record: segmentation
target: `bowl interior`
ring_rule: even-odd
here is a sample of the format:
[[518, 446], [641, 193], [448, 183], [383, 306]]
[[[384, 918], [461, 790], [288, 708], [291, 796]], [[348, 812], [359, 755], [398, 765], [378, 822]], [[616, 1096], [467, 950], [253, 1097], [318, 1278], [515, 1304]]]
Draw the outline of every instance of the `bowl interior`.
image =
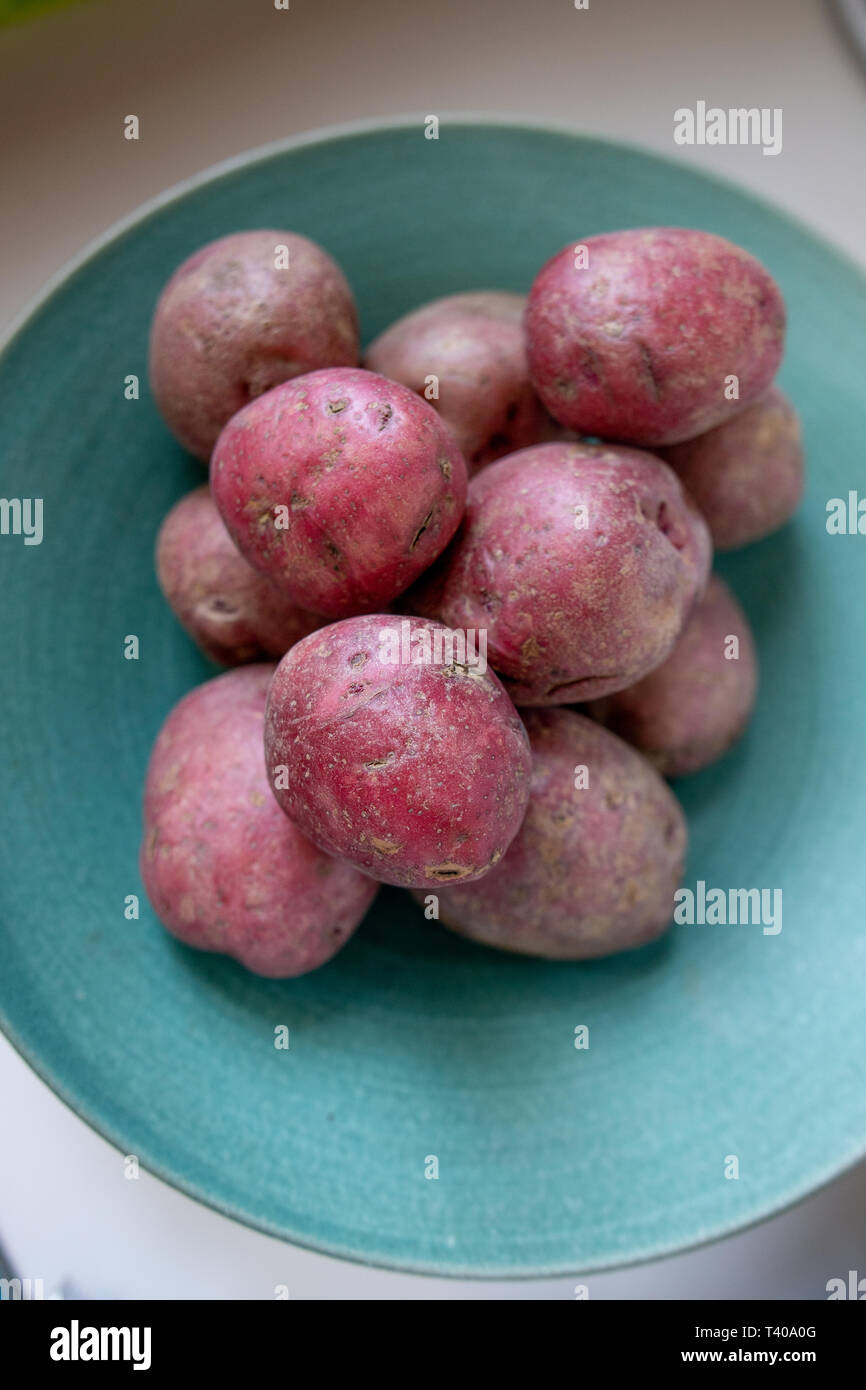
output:
[[[0, 1015], [21, 1051], [71, 1105], [142, 1165], [229, 1214], [306, 1245], [373, 1262], [444, 1273], [530, 1275], [607, 1266], [679, 1249], [775, 1211], [855, 1160], [865, 1149], [864, 1016], [862, 685], [866, 647], [866, 537], [827, 534], [825, 504], [864, 478], [866, 297], [862, 275], [804, 229], [732, 187], [636, 150], [544, 130], [443, 121], [439, 141], [425, 140], [423, 122], [298, 143], [196, 184], [107, 242], [38, 307], [0, 359], [1, 496], [44, 499], [43, 543], [0, 535], [5, 733], [0, 782]], [[755, 626], [763, 675], [755, 720], [744, 742], [719, 765], [678, 785], [692, 831], [686, 885], [783, 890], [783, 930], [769, 935], [759, 926], [678, 926], [664, 942], [624, 957], [585, 965], [550, 965], [496, 954], [461, 941], [424, 920], [407, 896], [385, 889], [357, 937], [329, 967], [296, 982], [267, 982], [179, 946], [158, 927], [142, 895], [140, 917], [126, 918], [126, 895], [142, 893], [137, 871], [141, 787], [150, 744], [171, 705], [210, 673], [159, 597], [151, 554], [161, 516], [204, 473], [165, 433], [146, 388], [146, 340], [154, 298], [174, 266], [202, 242], [242, 227], [289, 227], [319, 240], [344, 266], [358, 297], [365, 341], [410, 307], [441, 294], [479, 287], [526, 290], [538, 265], [568, 240], [623, 226], [664, 223], [706, 227], [744, 244], [778, 277], [790, 309], [790, 340], [781, 380], [802, 413], [809, 464], [809, 489], [797, 522], [766, 542], [719, 562]], [[125, 378], [140, 377], [140, 400], [125, 399]], [[290, 1049], [274, 1048], [277, 1026], [289, 1025]], [[589, 1049], [575, 1049], [577, 1025], [589, 1025]], [[139, 659], [124, 659], [125, 638], [139, 637]]]

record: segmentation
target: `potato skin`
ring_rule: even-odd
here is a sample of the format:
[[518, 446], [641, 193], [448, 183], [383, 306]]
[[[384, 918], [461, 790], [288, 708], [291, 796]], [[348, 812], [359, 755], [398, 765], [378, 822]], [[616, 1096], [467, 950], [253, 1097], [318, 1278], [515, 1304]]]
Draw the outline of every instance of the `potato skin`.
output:
[[[176, 270], [159, 296], [151, 328], [149, 364], [151, 388], [159, 410], [172, 433], [194, 455], [207, 462], [222, 426], [245, 404], [282, 381], [328, 365], [357, 365], [359, 355], [358, 316], [351, 290], [337, 263], [320, 247], [304, 236], [285, 231], [257, 230], [232, 234], [203, 246]], [[276, 246], [288, 247], [288, 268], [275, 268]]]
[[[500, 949], [557, 960], [582, 960], [638, 947], [658, 937], [672, 921], [675, 891], [681, 877], [687, 838], [685, 819], [676, 798], [653, 767], [625, 743], [583, 715], [560, 709], [531, 710], [524, 716], [533, 754], [532, 790], [525, 821], [500, 864], [479, 882], [438, 889], [440, 920], [459, 934]], [[576, 789], [576, 769], [587, 768], [589, 786]]]
[[[413, 610], [457, 628], [487, 629], [487, 656], [518, 706], [572, 704], [629, 686], [666, 658], [710, 572], [711, 548], [707, 526], [668, 466], [651, 454], [627, 448], [584, 444], [549, 444], [518, 452], [485, 468], [470, 484], [465, 520], [452, 547], [402, 601]], [[576, 528], [581, 506], [588, 525]]]
[[[579, 433], [651, 447], [676, 443], [716, 427], [752, 402], [770, 385], [782, 358], [786, 314], [781, 293], [766, 269], [745, 250], [716, 235], [684, 228], [664, 227], [613, 232], [585, 239], [589, 264], [576, 269], [574, 243], [563, 249], [543, 267], [530, 290], [526, 319], [529, 360], [534, 385], [552, 416]], [[726, 377], [739, 378], [739, 400], [725, 399]]]
[[[666, 776], [677, 777], [698, 771], [722, 757], [744, 732], [753, 708], [757, 689], [757, 655], [748, 619], [726, 583], [715, 573], [668, 658], [638, 684], [587, 705], [586, 712], [638, 749]], [[726, 642], [733, 635], [739, 639], [739, 656], [733, 660], [725, 657]]]
[[386, 606], [431, 564], [454, 534], [465, 506], [466, 466], [450, 432], [430, 405], [405, 387], [362, 369], [337, 368], [311, 373], [274, 389], [240, 411], [223, 430], [211, 460], [211, 490], [232, 538], [252, 565], [277, 583], [290, 601], [333, 619], [378, 611]]
[[777, 530], [791, 518], [801, 501], [804, 483], [804, 462], [799, 423], [795, 408], [779, 389], [774, 386], [749, 407], [729, 421], [696, 438], [665, 449], [663, 453], [706, 518], [716, 548], [722, 552], [750, 544]]
[[281, 657], [293, 644], [323, 624], [324, 620], [289, 603], [271, 581], [252, 568], [235, 547], [205, 484], [180, 499], [165, 517], [156, 540], [156, 573], [163, 595], [180, 623], [209, 659], [226, 666], [235, 666], [269, 657]]
[[526, 296], [502, 291], [476, 291], [448, 296], [425, 304], [396, 321], [368, 346], [363, 365], [424, 395], [429, 375], [437, 376], [439, 398], [430, 402], [452, 430], [470, 473], [509, 453], [551, 438], [556, 427], [530, 382], [523, 324]]
[[339, 854], [378, 880], [411, 888], [481, 877], [499, 860], [519, 828], [528, 799], [531, 760], [524, 726], [495, 675], [445, 660], [422, 664], [385, 660], [382, 635], [407, 632], [413, 642], [442, 633], [441, 625], [389, 614], [352, 618], [321, 629], [293, 647], [278, 666], [268, 701], [265, 738], [267, 768], [280, 806], [320, 848]]
[[304, 974], [331, 959], [356, 929], [375, 895], [377, 886], [350, 866], [323, 854], [282, 814], [270, 790], [262, 756], [262, 733], [266, 698], [274, 667], [270, 664], [250, 666], [226, 673], [191, 691], [169, 714], [152, 749], [146, 784], [140, 870], [149, 899], [167, 930], [191, 947], [231, 955], [256, 974], [280, 978]]

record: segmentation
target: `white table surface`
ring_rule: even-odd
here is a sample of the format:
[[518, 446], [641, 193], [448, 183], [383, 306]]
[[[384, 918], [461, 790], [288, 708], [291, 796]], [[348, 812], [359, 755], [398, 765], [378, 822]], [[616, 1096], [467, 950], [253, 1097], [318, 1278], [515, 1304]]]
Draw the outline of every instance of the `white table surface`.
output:
[[[230, 155], [313, 127], [371, 117], [473, 110], [519, 115], [639, 142], [739, 181], [788, 209], [861, 260], [866, 260], [866, 76], [822, 0], [591, 0], [588, 12], [577, 12], [571, 0], [509, 0], [471, 5], [464, 0], [292, 0], [289, 12], [276, 11], [269, 0], [94, 0], [0, 32], [0, 247], [0, 323], [10, 320], [55, 271], [109, 225], [170, 185]], [[116, 1153], [71, 1113], [0, 1038], [0, 1239], [22, 1276], [69, 1285], [84, 1298], [272, 1298], [276, 1284], [288, 1285], [292, 1299], [571, 1299], [576, 1282], [588, 1283], [590, 1298], [821, 1299], [828, 1279], [855, 1269], [866, 1276], [866, 1163], [789, 1212], [724, 1242], [659, 1263], [583, 1279], [499, 1283], [434, 1279], [369, 1269], [289, 1246], [224, 1219], [144, 1173], [138, 1182], [118, 1182]], [[701, 99], [709, 105], [782, 107], [784, 143], [778, 158], [749, 147], [674, 147], [673, 111]], [[142, 121], [138, 144], [122, 139], [122, 118], [132, 112]]]

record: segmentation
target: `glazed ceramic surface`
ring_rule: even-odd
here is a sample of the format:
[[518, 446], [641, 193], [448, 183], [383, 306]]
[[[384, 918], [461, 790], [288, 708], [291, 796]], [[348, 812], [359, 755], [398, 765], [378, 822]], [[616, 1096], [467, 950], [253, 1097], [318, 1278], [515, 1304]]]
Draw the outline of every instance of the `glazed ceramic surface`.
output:
[[[519, 125], [442, 122], [439, 141], [424, 140], [423, 123], [318, 136], [232, 164], [146, 210], [76, 268], [37, 306], [0, 358], [0, 497], [44, 499], [42, 543], [0, 535], [3, 749], [0, 779], [0, 1013], [11, 1039], [63, 1099], [141, 1165], [224, 1212], [295, 1242], [359, 1260], [439, 1273], [535, 1275], [597, 1268], [659, 1255], [729, 1232], [791, 1203], [853, 1162], [866, 1150], [866, 888], [863, 684], [866, 673], [866, 536], [827, 534], [826, 501], [866, 487], [866, 284], [860, 272], [803, 228], [731, 186], [633, 149]], [[779, 535], [719, 563], [753, 621], [763, 670], [758, 710], [745, 741], [719, 765], [678, 785], [692, 831], [686, 885], [782, 891], [782, 927], [679, 925], [656, 947], [587, 966], [546, 964], [494, 953], [449, 935], [396, 890], [384, 890], [360, 932], [333, 964], [297, 982], [264, 982], [225, 959], [193, 954], [160, 929], [143, 898], [138, 919], [124, 915], [128, 895], [139, 894], [140, 793], [150, 745], [166, 713], [185, 691], [211, 674], [160, 598], [151, 562], [156, 529], [169, 506], [205, 474], [167, 435], [146, 389], [147, 330], [157, 292], [176, 265], [203, 242], [243, 227], [288, 227], [319, 240], [343, 265], [358, 297], [365, 341], [419, 302], [469, 288], [526, 289], [540, 263], [564, 244], [607, 229], [665, 222], [709, 229], [743, 243], [776, 275], [790, 307], [789, 345], [780, 380], [803, 415], [810, 481], [800, 516]], [[140, 399], [125, 398], [128, 376], [141, 379]], [[279, 1026], [289, 1027], [289, 1050], [274, 1047]], [[128, 636], [138, 637], [138, 660], [124, 658]]]

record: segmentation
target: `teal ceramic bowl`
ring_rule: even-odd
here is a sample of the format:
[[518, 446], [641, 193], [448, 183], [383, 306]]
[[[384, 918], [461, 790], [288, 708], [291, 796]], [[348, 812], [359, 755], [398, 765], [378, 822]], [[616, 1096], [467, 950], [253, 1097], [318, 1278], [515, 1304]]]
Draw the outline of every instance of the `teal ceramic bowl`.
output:
[[[125, 1153], [182, 1190], [251, 1225], [309, 1247], [369, 1263], [444, 1274], [530, 1276], [608, 1267], [676, 1251], [766, 1217], [836, 1175], [866, 1151], [866, 888], [863, 684], [866, 673], [866, 536], [827, 534], [826, 501], [866, 486], [866, 284], [860, 272], [806, 230], [737, 189], [637, 150], [523, 125], [444, 121], [437, 143], [417, 124], [326, 133], [237, 161], [171, 194], [111, 235], [32, 310], [0, 359], [1, 496], [44, 499], [43, 543], [1, 535], [4, 733], [0, 790], [0, 1010], [10, 1039], [64, 1100]], [[357, 936], [331, 965], [297, 982], [267, 982], [180, 946], [160, 929], [144, 900], [138, 920], [125, 917], [126, 895], [142, 893], [137, 871], [141, 788], [151, 741], [175, 700], [212, 673], [162, 604], [151, 564], [155, 530], [169, 506], [204, 475], [166, 434], [146, 389], [146, 332], [157, 292], [175, 265], [203, 242], [242, 227], [288, 226], [321, 241], [345, 267], [359, 300], [365, 340], [420, 301], [476, 286], [526, 290], [539, 264], [568, 240], [619, 227], [664, 222], [712, 229], [756, 252], [779, 280], [790, 308], [790, 338], [781, 380], [802, 412], [810, 468], [808, 494], [794, 525], [720, 564], [756, 627], [763, 677], [755, 720], [743, 743], [719, 765], [678, 785], [692, 829], [686, 884], [783, 891], [782, 932], [766, 935], [760, 926], [676, 926], [665, 941], [624, 957], [583, 965], [546, 964], [477, 948], [426, 922], [405, 895], [386, 889]], [[142, 378], [141, 399], [124, 399], [126, 375]], [[124, 638], [139, 637], [140, 659], [124, 660]], [[577, 1026], [589, 1026], [589, 1049], [574, 1047]], [[278, 1026], [290, 1028], [289, 1050], [274, 1047]]]

